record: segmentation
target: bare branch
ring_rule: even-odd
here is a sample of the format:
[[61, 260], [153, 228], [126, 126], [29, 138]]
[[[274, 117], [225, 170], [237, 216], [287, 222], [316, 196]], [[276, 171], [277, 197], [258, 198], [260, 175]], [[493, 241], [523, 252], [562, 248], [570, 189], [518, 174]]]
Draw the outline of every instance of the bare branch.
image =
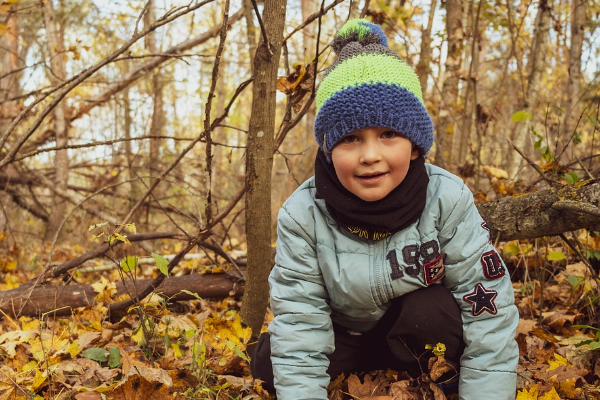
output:
[[[215, 0], [206, 0], [194, 6], [182, 7], [182, 11], [180, 11], [167, 17], [161, 17], [142, 32], [135, 35], [117, 50], [103, 60], [93, 66], [88, 68], [67, 81], [60, 85], [66, 85], [59, 91], [58, 91], [53, 99], [44, 109], [22, 136], [18, 139], [16, 144], [0, 162], [0, 169], [12, 161], [19, 150], [40, 125], [46, 117], [66, 95], [82, 82], [94, 74], [100, 69], [123, 53], [138, 40], [157, 28], [166, 24]], [[11, 124], [4, 133], [0, 139], [0, 147], [4, 147], [8, 138], [20, 122], [43, 98], [37, 100], [23, 110]]]
[[210, 224], [212, 216], [212, 161], [213, 157], [212, 152], [212, 137], [210, 123], [212, 104], [218, 79], [220, 62], [227, 36], [229, 12], [229, 0], [225, 0], [223, 15], [223, 21], [220, 33], [220, 39], [213, 67], [211, 84], [205, 109], [205, 113], [204, 128], [206, 144], [205, 148], [206, 154], [206, 167], [205, 171], [207, 190], [207, 196], [205, 210], [206, 224]]

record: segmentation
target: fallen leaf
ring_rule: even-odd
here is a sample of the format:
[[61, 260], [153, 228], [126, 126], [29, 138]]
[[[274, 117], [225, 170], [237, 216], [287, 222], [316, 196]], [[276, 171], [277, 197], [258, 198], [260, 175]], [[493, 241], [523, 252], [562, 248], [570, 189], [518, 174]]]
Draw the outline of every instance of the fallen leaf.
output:
[[91, 392], [84, 392], [76, 394], [75, 397], [76, 400], [101, 400], [102, 398], [101, 394], [97, 392], [89, 391]]
[[558, 394], [554, 388], [553, 388], [548, 392], [547, 392], [538, 398], [538, 400], [563, 400]]
[[420, 400], [419, 393], [419, 389], [412, 386], [412, 382], [408, 380], [402, 380], [404, 381], [395, 382], [391, 384], [390, 389], [390, 393], [392, 396], [393, 400]]
[[525, 389], [524, 388], [521, 392], [520, 390], [517, 395], [516, 400], [537, 400], [538, 398], [538, 394], [539, 390], [538, 385], [533, 385], [529, 390]]
[[357, 375], [353, 374], [348, 377], [348, 391], [352, 396], [360, 398], [371, 396], [387, 395], [385, 388], [390, 384], [383, 374], [378, 373], [373, 379], [368, 373], [364, 377], [364, 381], [362, 384]]
[[454, 366], [453, 366], [444, 359], [446, 358], [442, 355], [443, 356], [432, 357], [429, 362], [430, 377], [433, 382], [437, 381], [443, 374], [449, 371], [455, 370]]

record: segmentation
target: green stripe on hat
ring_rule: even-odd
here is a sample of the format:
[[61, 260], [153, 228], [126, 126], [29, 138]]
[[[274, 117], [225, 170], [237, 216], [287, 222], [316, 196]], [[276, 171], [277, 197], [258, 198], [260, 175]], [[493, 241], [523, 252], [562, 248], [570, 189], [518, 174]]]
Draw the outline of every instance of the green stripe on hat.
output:
[[367, 25], [365, 20], [357, 19], [352, 19], [345, 22], [344, 26], [337, 31], [336, 36], [346, 36], [351, 34], [355, 32], [358, 33], [358, 38], [362, 39], [369, 35], [373, 33], [373, 30]]
[[324, 103], [336, 93], [346, 88], [358, 86], [365, 84], [377, 83], [392, 84], [406, 89], [413, 94], [423, 103], [422, 93], [419, 81], [417, 76], [410, 66], [397, 58], [386, 54], [361, 54], [346, 60], [339, 64], [333, 69], [329, 73], [320, 84], [316, 99], [317, 107], [317, 111], [321, 108]]

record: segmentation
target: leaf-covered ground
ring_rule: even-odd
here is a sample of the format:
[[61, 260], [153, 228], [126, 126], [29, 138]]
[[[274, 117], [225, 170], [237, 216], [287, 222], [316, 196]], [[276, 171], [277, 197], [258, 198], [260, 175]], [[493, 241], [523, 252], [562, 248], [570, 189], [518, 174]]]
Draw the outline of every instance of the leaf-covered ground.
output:
[[[93, 306], [73, 310], [70, 316], [58, 317], [53, 313], [15, 319], [4, 313], [0, 322], [0, 400], [59, 399], [93, 400], [98, 399], [272, 399], [250, 375], [246, 347], [250, 338], [249, 330], [243, 327], [238, 313], [239, 299], [201, 300], [173, 303], [155, 294], [141, 304], [110, 316], [106, 304], [117, 300], [114, 282], [128, 277], [116, 267], [106, 270], [91, 268], [88, 273], [78, 272], [73, 277], [79, 283], [93, 283], [97, 295]], [[600, 329], [580, 325], [597, 322], [598, 281], [591, 277], [589, 266], [582, 263], [566, 263], [560, 249], [547, 248], [542, 251], [513, 241], [503, 246], [504, 257], [512, 267], [516, 300], [521, 316], [517, 338], [520, 351], [517, 400], [600, 399]], [[379, 371], [359, 376], [340, 377], [330, 385], [330, 398], [334, 400], [368, 398], [414, 400], [447, 398], [436, 384], [447, 369], [440, 346], [423, 353], [431, 355], [430, 370], [417, 379], [411, 379], [405, 373], [396, 371]], [[14, 249], [4, 249], [0, 263], [0, 291], [14, 288], [35, 276], [35, 272], [22, 266], [38, 263], [34, 252]], [[175, 273], [221, 273], [221, 267], [214, 267], [208, 258], [183, 262]], [[76, 248], [57, 251], [59, 261], [69, 259], [82, 251]], [[160, 273], [157, 268], [145, 268], [138, 273], [147, 277]]]

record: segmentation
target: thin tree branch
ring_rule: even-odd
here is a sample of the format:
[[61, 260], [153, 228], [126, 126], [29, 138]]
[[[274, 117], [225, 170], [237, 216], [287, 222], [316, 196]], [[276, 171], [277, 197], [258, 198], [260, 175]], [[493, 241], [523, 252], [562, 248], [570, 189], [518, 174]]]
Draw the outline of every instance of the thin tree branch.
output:
[[[51, 102], [44, 109], [22, 136], [18, 139], [16, 144], [0, 162], [0, 169], [12, 161], [19, 150], [37, 129], [46, 117], [64, 97], [82, 82], [94, 74], [100, 69], [123, 53], [138, 40], [154, 30], [215, 0], [206, 0], [194, 6], [180, 7], [181, 11], [175, 13], [167, 17], [162, 17], [156, 21], [141, 33], [135, 35], [117, 50], [103, 60], [93, 66], [88, 68], [67, 81], [60, 85], [59, 88], [65, 86], [55, 96]], [[0, 139], [0, 148], [5, 146], [7, 140], [10, 135], [23, 118], [40, 102], [51, 93], [48, 93], [24, 109], [11, 124], [4, 133]]]
[[270, 44], [268, 39], [264, 25], [257, 5], [256, 0], [251, 0], [255, 13], [256, 16], [258, 20], [261, 31], [262, 36], [265, 44], [270, 53], [271, 54], [273, 53], [272, 52], [270, 48]]
[[221, 28], [219, 43], [213, 66], [211, 84], [205, 109], [204, 131], [206, 144], [205, 148], [206, 158], [206, 170], [205, 168], [207, 191], [207, 198], [205, 208], [205, 212], [206, 224], [210, 224], [212, 216], [212, 161], [213, 157], [212, 152], [212, 137], [210, 124], [212, 104], [217, 82], [219, 78], [219, 70], [220, 62], [224, 47], [225, 42], [227, 38], [229, 11], [230, 0], [225, 0], [223, 15], [223, 22]]
[[343, 2], [345, 0], [336, 0], [325, 8], [321, 7], [320, 11], [312, 14], [300, 25], [297, 27], [283, 39], [283, 43], [287, 42], [294, 34], [300, 31], [305, 27], [314, 21], [314, 20], [319, 19], [330, 10], [334, 8], [337, 5]]

